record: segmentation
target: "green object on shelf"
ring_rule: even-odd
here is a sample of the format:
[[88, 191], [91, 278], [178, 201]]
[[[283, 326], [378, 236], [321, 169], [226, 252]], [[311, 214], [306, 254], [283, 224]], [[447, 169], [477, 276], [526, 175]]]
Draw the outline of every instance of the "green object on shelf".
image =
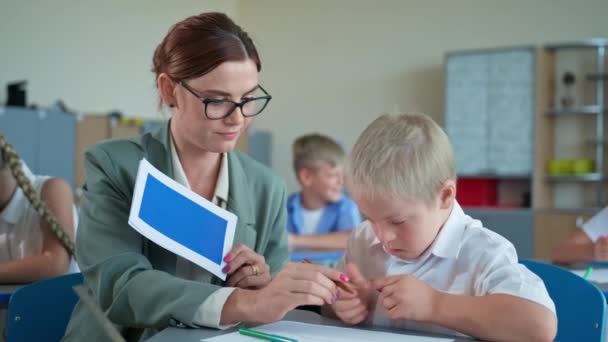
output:
[[573, 161], [573, 166], [572, 166], [574, 175], [575, 174], [583, 174], [590, 173], [594, 172], [595, 166], [595, 164], [593, 160], [589, 159], [578, 159]]
[[573, 166], [574, 164], [572, 160], [563, 160], [555, 159], [553, 160], [549, 160], [547, 164], [547, 170], [549, 175], [567, 175], [573, 173]]

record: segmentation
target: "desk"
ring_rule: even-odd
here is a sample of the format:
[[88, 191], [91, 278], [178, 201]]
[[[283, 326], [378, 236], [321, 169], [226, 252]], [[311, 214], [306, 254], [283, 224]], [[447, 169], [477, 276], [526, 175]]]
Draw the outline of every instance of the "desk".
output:
[[11, 284], [9, 285], [0, 285], [0, 308], [4, 308], [8, 307], [8, 303], [12, 294], [13, 293], [18, 289], [25, 285], [21, 284]]
[[[214, 329], [183, 329], [170, 327], [165, 329], [146, 342], [173, 342], [177, 341], [184, 342], [199, 342], [203, 339], [234, 332], [237, 328], [228, 329], [223, 331]], [[328, 318], [320, 316], [318, 314], [308, 311], [296, 310], [287, 314], [284, 320], [288, 320], [314, 324], [339, 326], [343, 326], [338, 321]], [[443, 335], [435, 335], [403, 330], [393, 330], [382, 328], [370, 328], [365, 330], [392, 332], [410, 336], [437, 337], [447, 338]], [[459, 337], [453, 337], [453, 341], [471, 341], [471, 339]]]
[[589, 281], [598, 287], [604, 294], [608, 298], [608, 263], [600, 263], [592, 262], [590, 263], [576, 263], [568, 265], [557, 265], [563, 267], [579, 275], [583, 274], [589, 266], [593, 267], [594, 269], [589, 278]]
[[305, 259], [308, 259], [314, 262], [319, 262], [329, 260], [334, 260], [336, 261], [343, 257], [344, 250], [323, 250], [301, 249], [298, 248], [290, 251], [290, 260], [294, 262], [299, 262]]

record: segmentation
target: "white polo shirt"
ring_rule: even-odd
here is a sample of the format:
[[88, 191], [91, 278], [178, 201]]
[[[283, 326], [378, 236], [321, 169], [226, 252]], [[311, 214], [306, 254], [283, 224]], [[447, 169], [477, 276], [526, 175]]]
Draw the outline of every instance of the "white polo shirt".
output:
[[[480, 296], [490, 294], [507, 294], [526, 299], [541, 304], [555, 313], [554, 303], [549, 296], [542, 280], [524, 266], [518, 263], [518, 257], [512, 244], [502, 236], [483, 227], [481, 222], [465, 214], [458, 203], [454, 201], [452, 212], [432, 245], [427, 252], [416, 260], [406, 261], [386, 253], [368, 221], [364, 221], [351, 235], [344, 257], [339, 266], [342, 270], [344, 263], [354, 262], [368, 280], [389, 275], [411, 274], [437, 290], [453, 294]], [[367, 321], [373, 325], [451, 334], [461, 334], [455, 331], [434, 325], [402, 320], [391, 321], [381, 303], [375, 307]]]
[[[40, 216], [31, 205], [20, 188], [18, 187], [7, 205], [0, 213], [0, 262], [5, 262], [17, 260], [27, 257], [41, 254], [43, 245], [43, 237], [40, 225]], [[23, 172], [30, 181], [35, 191], [40, 195], [44, 182], [51, 178], [50, 176], [42, 176], [34, 175], [23, 161], [21, 161]], [[69, 273], [80, 272], [77, 265], [72, 257], [69, 270]], [[78, 219], [76, 209], [77, 208], [73, 207], [73, 217], [74, 227], [77, 227]]]

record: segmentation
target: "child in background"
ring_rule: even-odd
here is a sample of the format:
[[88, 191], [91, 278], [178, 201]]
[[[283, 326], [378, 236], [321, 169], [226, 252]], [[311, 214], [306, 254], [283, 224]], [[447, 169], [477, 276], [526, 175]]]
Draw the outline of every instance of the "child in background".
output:
[[599, 261], [608, 262], [608, 207], [599, 212], [569, 236], [567, 240], [563, 242], [554, 249], [552, 253], [552, 261], [556, 263], [570, 263], [590, 261]]
[[[65, 248], [66, 243], [73, 247], [73, 240], [77, 217], [76, 209], [73, 203], [72, 189], [66, 181], [48, 176], [34, 175], [23, 161], [17, 155], [0, 133], [0, 284], [28, 283], [64, 274], [69, 271], [78, 271], [77, 264], [71, 259], [70, 252]], [[42, 208], [35, 208], [28, 199], [28, 192], [30, 196], [37, 196], [52, 211], [44, 215], [54, 215], [57, 221], [54, 225], [42, 218], [39, 213]], [[60, 230], [61, 241], [57, 236], [56, 230]], [[14, 175], [22, 172], [18, 180]], [[32, 187], [25, 185], [28, 180]]]
[[[34, 175], [23, 161], [17, 155], [1, 133], [0, 135], [0, 284], [15, 284], [28, 283], [65, 274], [69, 272], [79, 272], [77, 265], [64, 245], [53, 231], [53, 229], [67, 229], [63, 234], [65, 241], [72, 246], [77, 217], [70, 185], [62, 179]], [[44, 202], [52, 212], [59, 224], [53, 225], [41, 218], [39, 211], [27, 200], [28, 192], [32, 192]], [[6, 334], [6, 309], [0, 309], [0, 341], [4, 341]], [[23, 172], [23, 176], [18, 181], [14, 175]], [[26, 179], [31, 183], [31, 188], [24, 185]]]
[[361, 220], [360, 214], [355, 204], [343, 191], [343, 165], [345, 154], [342, 148], [331, 138], [316, 133], [299, 137], [293, 144], [293, 160], [295, 173], [301, 188], [300, 192], [291, 195], [287, 200], [289, 241], [290, 246], [296, 248], [308, 248], [343, 249], [350, 234], [350, 230], [358, 225]]
[[444, 131], [429, 117], [421, 114], [381, 116], [364, 130], [354, 147], [347, 168], [346, 185], [366, 220], [353, 232], [340, 267], [346, 270], [353, 285], [348, 291], [340, 291], [337, 302], [325, 308], [347, 324], [369, 323], [374, 325], [455, 334], [459, 333], [485, 340], [548, 341], [556, 337], [557, 323], [554, 305], [541, 279], [519, 263], [514, 246], [503, 237], [483, 227], [481, 222], [466, 215], [456, 201], [456, 168], [451, 145]]

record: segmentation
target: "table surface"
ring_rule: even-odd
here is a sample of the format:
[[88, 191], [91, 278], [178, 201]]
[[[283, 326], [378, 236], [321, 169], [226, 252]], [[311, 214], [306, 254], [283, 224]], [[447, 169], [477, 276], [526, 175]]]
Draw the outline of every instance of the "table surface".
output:
[[0, 308], [6, 308], [8, 307], [8, 303], [12, 294], [19, 288], [24, 286], [24, 284], [11, 284], [7, 285], [0, 285]]
[[[183, 329], [171, 327], [165, 329], [147, 341], [150, 342], [164, 342], [162, 341], [173, 342], [177, 341], [184, 342], [199, 342], [203, 339], [234, 332], [237, 328], [222, 330], [202, 328], [200, 329]], [[323, 325], [344, 326], [339, 322], [331, 318], [324, 317], [310, 311], [295, 310], [287, 314], [284, 320]], [[360, 329], [397, 333], [414, 337], [416, 336], [428, 338], [430, 337], [445, 338], [451, 338], [455, 341], [472, 341], [468, 338], [423, 333], [404, 330], [398, 330], [374, 327], [360, 327]]]

